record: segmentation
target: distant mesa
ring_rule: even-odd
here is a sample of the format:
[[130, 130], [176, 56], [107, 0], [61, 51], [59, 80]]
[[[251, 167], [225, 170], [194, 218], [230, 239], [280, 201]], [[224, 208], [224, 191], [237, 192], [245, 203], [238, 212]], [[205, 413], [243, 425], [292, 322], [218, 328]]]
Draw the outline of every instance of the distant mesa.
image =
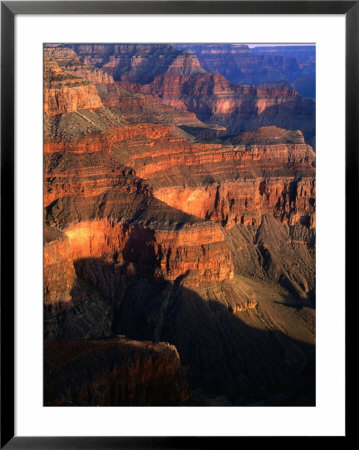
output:
[[[315, 328], [315, 152], [312, 147], [315, 135], [315, 102], [293, 90], [291, 76], [312, 77], [313, 49], [298, 51], [295, 58], [276, 50], [259, 52], [242, 45], [191, 45], [183, 49], [167, 44], [68, 44], [44, 46], [44, 276], [45, 400], [47, 405], [182, 405], [189, 401], [194, 405], [214, 404], [212, 398], [234, 405], [256, 404], [259, 399], [269, 406], [278, 403], [312, 405], [314, 401]], [[247, 81], [238, 85], [234, 79]]]
[[256, 130], [244, 132], [232, 139], [232, 143], [237, 144], [265, 144], [269, 145], [280, 144], [305, 144], [305, 140], [303, 135], [300, 130], [288, 130], [276, 127], [277, 126], [267, 126], [265, 127], [261, 127]]
[[187, 76], [192, 75], [198, 73], [207, 73], [201, 66], [196, 56], [186, 51], [185, 51], [176, 57], [176, 58], [170, 65], [166, 73], [183, 76]]

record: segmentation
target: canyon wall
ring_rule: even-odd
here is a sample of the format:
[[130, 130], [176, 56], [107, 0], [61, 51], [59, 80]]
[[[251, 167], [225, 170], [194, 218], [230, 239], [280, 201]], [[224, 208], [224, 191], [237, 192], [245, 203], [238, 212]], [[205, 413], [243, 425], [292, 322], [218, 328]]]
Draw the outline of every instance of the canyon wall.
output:
[[[288, 390], [295, 396], [313, 387], [315, 276], [315, 152], [309, 143], [313, 106], [290, 87], [260, 87], [232, 85], [223, 76], [205, 71], [195, 56], [169, 46], [80, 44], [45, 48], [44, 99], [44, 327], [47, 367], [47, 402], [52, 405], [136, 405], [183, 404], [192, 398], [184, 386], [187, 375], [192, 390], [200, 389], [201, 404], [210, 404], [206, 391], [227, 396], [233, 404], [244, 404], [257, 390], [276, 393]], [[76, 381], [69, 379], [84, 366], [87, 372]], [[56, 353], [63, 355], [64, 367], [57, 367]], [[101, 352], [107, 372], [95, 362]], [[132, 341], [113, 337], [126, 334]]]
[[251, 48], [247, 45], [231, 44], [175, 44], [176, 49], [189, 51], [197, 56], [202, 67], [206, 70], [222, 75], [232, 83], [236, 84], [259, 85], [267, 83], [286, 83], [298, 91], [301, 95], [311, 98], [315, 98], [315, 46], [277, 46], [258, 46]]
[[[179, 110], [194, 112], [201, 121], [214, 123], [226, 127], [228, 134], [235, 134], [245, 130], [271, 125], [289, 129], [300, 129], [309, 144], [315, 146], [315, 103], [310, 99], [304, 98], [288, 83], [273, 83], [280, 77], [278, 81], [298, 79], [298, 84], [306, 91], [306, 77], [313, 77], [312, 59], [303, 55], [304, 62], [300, 63], [297, 59], [274, 54], [258, 55], [254, 50], [237, 46], [221, 46], [220, 51], [215, 44], [212, 48], [206, 45], [205, 54], [200, 50], [201, 46], [187, 46], [189, 50], [183, 50], [183, 46], [178, 46], [179, 50], [170, 45], [146, 44], [97, 45], [71, 45], [85, 64], [90, 63], [112, 75], [116, 81], [123, 82], [124, 87], [135, 92], [150, 93], [162, 99], [164, 103]], [[275, 77], [266, 67], [280, 67]], [[219, 55], [225, 51], [228, 62], [224, 64]], [[262, 68], [262, 76], [258, 71], [258, 67]], [[215, 58], [216, 64], [210, 62]], [[254, 73], [259, 74], [257, 79]]]
[[[233, 135], [245, 130], [258, 128], [262, 126], [273, 125], [288, 129], [301, 129], [308, 143], [312, 143], [315, 133], [315, 105], [313, 101], [302, 97], [296, 91], [285, 86], [257, 87], [253, 86], [231, 85], [223, 76], [210, 72], [201, 73], [196, 70], [198, 62], [194, 63], [191, 56], [191, 61], [184, 65], [183, 73], [173, 72], [170, 68], [164, 73], [156, 77], [152, 82], [141, 87], [141, 91], [158, 96], [167, 104], [179, 109], [194, 112], [200, 120], [207, 122], [214, 122], [227, 127], [227, 133]], [[191, 62], [194, 67], [193, 72], [189, 70], [188, 66]]]

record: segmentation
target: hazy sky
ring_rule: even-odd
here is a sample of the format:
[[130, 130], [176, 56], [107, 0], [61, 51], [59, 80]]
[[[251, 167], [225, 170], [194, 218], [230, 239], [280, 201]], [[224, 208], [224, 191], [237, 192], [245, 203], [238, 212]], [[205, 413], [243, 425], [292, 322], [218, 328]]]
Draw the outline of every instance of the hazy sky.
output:
[[246, 44], [251, 48], [261, 46], [259, 47], [270, 46], [311, 46], [316, 45], [313, 43], [309, 43], [311, 44], [305, 43], [288, 43], [290, 44], [284, 43], [278, 43], [274, 44], [270, 43], [254, 43], [250, 44]]

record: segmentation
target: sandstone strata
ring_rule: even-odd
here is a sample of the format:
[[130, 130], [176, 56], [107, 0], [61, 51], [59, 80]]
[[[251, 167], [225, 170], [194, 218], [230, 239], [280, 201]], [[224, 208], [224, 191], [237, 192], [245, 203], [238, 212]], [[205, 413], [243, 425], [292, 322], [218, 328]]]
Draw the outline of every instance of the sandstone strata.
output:
[[[148, 45], [76, 45], [71, 48], [52, 46], [46, 55], [45, 74], [44, 157], [44, 201], [45, 241], [44, 245], [45, 339], [73, 340], [107, 338], [114, 334], [125, 334], [135, 340], [165, 341], [175, 345], [188, 372], [191, 386], [223, 394], [233, 402], [259, 391], [304, 391], [313, 385], [315, 261], [315, 154], [308, 142], [308, 129], [302, 126], [305, 120], [310, 121], [312, 105], [287, 86], [261, 88], [231, 85], [222, 76], [204, 71], [194, 56], [164, 46], [156, 51]], [[49, 379], [51, 404], [109, 404], [109, 392], [102, 386], [112, 386], [117, 404], [158, 404], [162, 402], [155, 377], [169, 389], [166, 397], [171, 404], [179, 404], [187, 399], [182, 390], [176, 392], [172, 368], [179, 367], [173, 348], [162, 362], [164, 372], [159, 371], [159, 360], [147, 357], [147, 348], [156, 352], [156, 344], [149, 344], [143, 352], [142, 344], [120, 345], [102, 340], [94, 345], [110, 356], [105, 362], [112, 366], [107, 379], [92, 361], [97, 354], [89, 342], [73, 344], [74, 363], [60, 344], [49, 343], [48, 362], [59, 351], [63, 352], [65, 366]], [[54, 390], [55, 380], [64, 380], [63, 388], [70, 383], [68, 373], [77, 372], [84, 363], [89, 370], [73, 389], [58, 397]], [[134, 369], [123, 371], [120, 362], [125, 360], [130, 354]], [[153, 61], [164, 53], [162, 63], [154, 67]], [[147, 379], [139, 375], [143, 368], [151, 376]], [[89, 353], [81, 360], [85, 346]]]
[[228, 134], [235, 134], [246, 129], [253, 129], [266, 125], [274, 125], [284, 128], [301, 130], [309, 142], [313, 139], [314, 133], [315, 110], [313, 102], [300, 96], [296, 91], [287, 87], [261, 87], [234, 85], [230, 84], [223, 76], [211, 72], [180, 75], [169, 70], [158, 76], [150, 83], [142, 87], [141, 91], [157, 95], [167, 104], [179, 109], [195, 112], [199, 119], [224, 125], [227, 129]]
[[71, 297], [70, 292], [75, 280], [75, 272], [73, 264], [71, 247], [67, 238], [61, 233], [49, 227], [45, 227], [44, 232], [44, 250], [43, 254], [44, 262], [44, 300], [45, 306], [58, 303], [65, 303], [71, 301]]
[[283, 83], [283, 79], [300, 93], [306, 97], [315, 98], [315, 46], [257, 46], [251, 49], [248, 45], [228, 44], [204, 44], [175, 44], [176, 49], [184, 49], [196, 55], [204, 69], [221, 74], [232, 83], [238, 84], [259, 85], [266, 83]]
[[[256, 86], [268, 80], [262, 79], [250, 84], [245, 78], [230, 82], [225, 78], [226, 74], [209, 65], [205, 71], [196, 56], [188, 51], [179, 50], [169, 45], [141, 44], [143, 45], [121, 44], [116, 45], [72, 45], [82, 62], [95, 65], [113, 76], [115, 80], [123, 82], [125, 87], [136, 92], [150, 93], [161, 98], [164, 103], [180, 110], [194, 112], [199, 120], [211, 122], [227, 127], [227, 134], [234, 134], [247, 129], [255, 129], [261, 126], [274, 125], [289, 129], [301, 129], [308, 143], [315, 145], [315, 106], [313, 101], [303, 97], [289, 85], [284, 84]], [[299, 71], [298, 62], [285, 56], [259, 56], [254, 54], [248, 48], [233, 46], [229, 49], [221, 46], [222, 51], [233, 54], [229, 61], [236, 61], [234, 65], [242, 64], [246, 65], [246, 55], [251, 53], [250, 58], [255, 60], [254, 64], [258, 73], [258, 58], [262, 61], [259, 67], [272, 66], [282, 66], [282, 70], [287, 74]], [[220, 61], [218, 48], [213, 48], [217, 63]], [[306, 71], [300, 77], [306, 76]], [[272, 76], [269, 81], [275, 81]], [[226, 66], [222, 63], [221, 68]]]

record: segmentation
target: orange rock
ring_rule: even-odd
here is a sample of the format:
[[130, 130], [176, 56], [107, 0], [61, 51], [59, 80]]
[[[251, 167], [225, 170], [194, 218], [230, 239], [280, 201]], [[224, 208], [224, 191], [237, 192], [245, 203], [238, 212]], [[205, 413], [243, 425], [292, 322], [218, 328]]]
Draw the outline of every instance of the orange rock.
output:
[[43, 254], [44, 268], [44, 279], [43, 283], [44, 291], [44, 302], [46, 306], [70, 302], [72, 298], [70, 293], [75, 277], [75, 272], [73, 264], [71, 248], [68, 239], [61, 233], [46, 227], [44, 231], [44, 250]]
[[83, 109], [99, 108], [102, 104], [94, 85], [81, 81], [75, 82], [72, 81], [55, 87], [44, 88], [44, 113], [50, 115], [55, 115]]
[[196, 285], [205, 281], [220, 281], [233, 278], [233, 265], [230, 251], [224, 240], [223, 232], [218, 225], [214, 223], [185, 226], [181, 229], [153, 229], [137, 225], [128, 226], [120, 222], [116, 224], [106, 220], [80, 222], [70, 226], [65, 230], [72, 252], [72, 257], [74, 261], [85, 258], [104, 258], [117, 262], [122, 261], [134, 263], [132, 275], [148, 273], [148, 266], [151, 270], [150, 275], [156, 278], [173, 281], [184, 275], [189, 275], [187, 283]]

